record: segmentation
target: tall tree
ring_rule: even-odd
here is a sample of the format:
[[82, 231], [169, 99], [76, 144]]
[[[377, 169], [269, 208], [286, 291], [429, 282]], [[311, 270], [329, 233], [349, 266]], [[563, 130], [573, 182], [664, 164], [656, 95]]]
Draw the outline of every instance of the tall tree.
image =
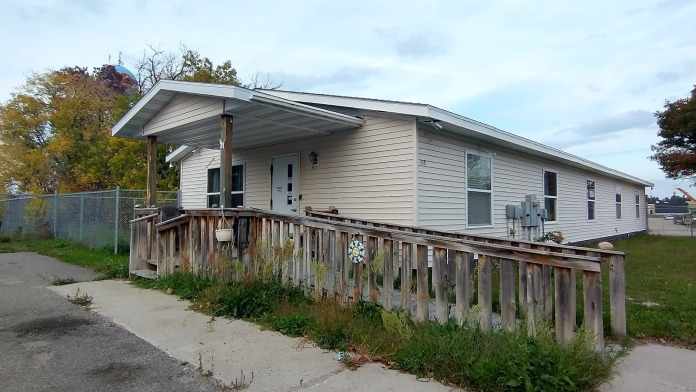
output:
[[652, 149], [654, 153], [651, 158], [659, 163], [662, 170], [666, 173], [667, 177], [677, 179], [684, 178], [692, 180], [696, 178], [696, 85], [689, 96], [670, 102], [666, 102], [663, 111], [656, 112], [657, 123], [660, 129], [658, 133], [661, 139]]

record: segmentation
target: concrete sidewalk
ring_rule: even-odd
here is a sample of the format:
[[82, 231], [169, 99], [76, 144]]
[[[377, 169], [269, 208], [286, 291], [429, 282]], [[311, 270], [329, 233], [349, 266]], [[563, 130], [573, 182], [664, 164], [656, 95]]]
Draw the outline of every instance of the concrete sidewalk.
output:
[[388, 369], [377, 363], [367, 364], [352, 372], [337, 361], [333, 352], [326, 352], [301, 339], [287, 337], [272, 331], [262, 331], [254, 324], [242, 320], [214, 319], [188, 309], [189, 303], [158, 291], [137, 288], [124, 281], [95, 281], [50, 288], [64, 296], [74, 293], [78, 287], [94, 297], [92, 309], [177, 359], [202, 367], [224, 383], [230, 385], [241, 379], [242, 371], [247, 379], [253, 374], [253, 381], [247, 391], [272, 391], [323, 390], [356, 392], [361, 391], [448, 391], [457, 390], [432, 381], [422, 381], [411, 375]]

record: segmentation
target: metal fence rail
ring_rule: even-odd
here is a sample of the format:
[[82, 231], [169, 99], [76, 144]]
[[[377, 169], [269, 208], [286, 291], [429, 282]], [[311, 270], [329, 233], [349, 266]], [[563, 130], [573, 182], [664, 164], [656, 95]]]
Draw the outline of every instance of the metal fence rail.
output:
[[[129, 222], [134, 216], [134, 207], [144, 204], [145, 190], [117, 189], [100, 191], [41, 195], [22, 195], [14, 197], [7, 196], [0, 199], [0, 234], [8, 236], [57, 238], [75, 241], [92, 248], [113, 247], [115, 254], [120, 250], [127, 250], [129, 245], [130, 227]], [[177, 204], [177, 192], [160, 191], [157, 195], [159, 205]]]

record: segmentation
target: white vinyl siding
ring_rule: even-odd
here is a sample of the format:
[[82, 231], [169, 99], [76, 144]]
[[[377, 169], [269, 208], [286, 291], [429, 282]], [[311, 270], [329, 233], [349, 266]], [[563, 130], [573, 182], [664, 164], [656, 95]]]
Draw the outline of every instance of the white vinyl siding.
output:
[[[562, 231], [568, 243], [645, 230], [647, 225], [644, 219], [616, 219], [614, 199], [617, 186], [636, 192], [641, 196], [640, 208], [644, 207], [644, 187], [552, 161], [440, 131], [419, 127], [417, 152], [418, 156], [418, 209], [417, 224], [435, 229], [465, 232], [506, 237], [505, 204], [519, 205], [527, 194], [536, 195], [538, 201], [543, 202], [543, 183], [539, 176], [545, 170], [557, 172], [557, 198], [558, 222], [547, 224], [546, 231], [558, 230]], [[493, 156], [493, 226], [478, 228], [466, 226], [466, 195], [465, 156], [467, 150], [483, 151]], [[595, 180], [595, 220], [588, 220], [587, 179]]]
[[[245, 207], [269, 209], [271, 200], [271, 163], [274, 156], [296, 153], [300, 155], [299, 187], [302, 198], [299, 202], [299, 211], [310, 205], [313, 209], [326, 209], [332, 206], [338, 208], [341, 214], [356, 216], [367, 219], [415, 225], [416, 191], [416, 124], [413, 118], [375, 113], [366, 113], [364, 126], [356, 130], [341, 131], [327, 136], [317, 136], [287, 143], [238, 151], [233, 150], [233, 159], [244, 161], [246, 178]], [[219, 167], [219, 150], [197, 149], [183, 160], [181, 167], [181, 193], [183, 208], [206, 208], [207, 168]], [[318, 166], [312, 167], [309, 157], [310, 152], [317, 152]]]
[[222, 114], [223, 106], [223, 100], [218, 98], [191, 95], [177, 94], [172, 98], [170, 102], [145, 125], [143, 130], [145, 135], [187, 124], [197, 121], [208, 119], [214, 116]]

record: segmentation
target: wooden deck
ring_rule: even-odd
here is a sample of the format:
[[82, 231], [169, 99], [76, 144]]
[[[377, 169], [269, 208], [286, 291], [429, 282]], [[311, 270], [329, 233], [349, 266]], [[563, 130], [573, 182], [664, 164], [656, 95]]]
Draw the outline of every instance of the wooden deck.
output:
[[[452, 317], [461, 322], [475, 318], [483, 329], [493, 328], [498, 318], [502, 328], [513, 329], [525, 322], [529, 334], [535, 334], [540, 326], [552, 323], [559, 342], [569, 342], [581, 326], [594, 334], [598, 350], [604, 349], [604, 332], [602, 314], [602, 268], [608, 269], [611, 334], [619, 338], [626, 335], [624, 260], [623, 252], [494, 238], [373, 222], [334, 214], [308, 211], [306, 216], [284, 215], [256, 209], [225, 209], [224, 213], [218, 209], [182, 210], [180, 216], [161, 223], [156, 209], [139, 209], [132, 223], [130, 272], [149, 270], [160, 276], [182, 271], [232, 280], [261, 278], [276, 279], [301, 287], [318, 298], [332, 298], [349, 303], [360, 299], [379, 303], [387, 309], [406, 309], [418, 321], [433, 318], [443, 323]], [[357, 239], [366, 245], [366, 256], [363, 263], [353, 264], [347, 256], [348, 243]], [[234, 228], [234, 241], [222, 244], [215, 239], [215, 231], [221, 224]], [[577, 292], [582, 294], [584, 303], [582, 326], [576, 318]], [[493, 282], [500, 284], [498, 303], [494, 315]], [[580, 282], [583, 290], [577, 291], [576, 282]]]

